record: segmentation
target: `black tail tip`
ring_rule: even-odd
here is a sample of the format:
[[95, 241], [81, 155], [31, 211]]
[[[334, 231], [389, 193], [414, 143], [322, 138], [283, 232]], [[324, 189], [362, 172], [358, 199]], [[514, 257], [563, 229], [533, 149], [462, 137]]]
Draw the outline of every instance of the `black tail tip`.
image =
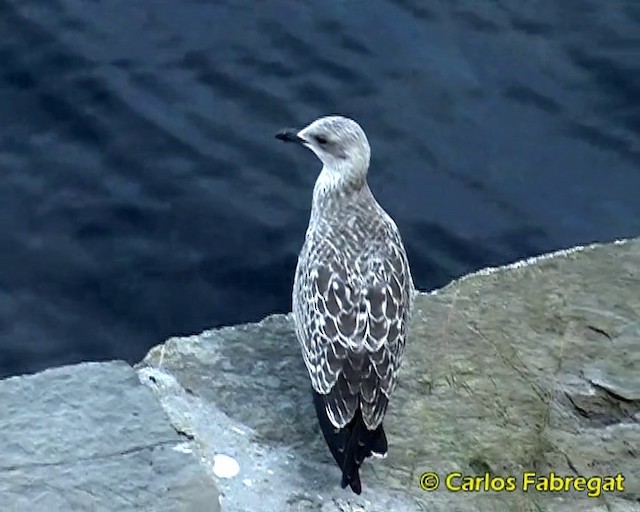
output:
[[348, 485], [355, 494], [360, 495], [362, 491], [361, 481], [360, 478], [358, 468], [355, 468], [355, 471], [350, 475], [343, 471], [341, 485], [344, 490]]
[[357, 410], [351, 422], [342, 429], [336, 430], [328, 418], [324, 396], [313, 390], [314, 404], [323, 436], [337, 464], [342, 471], [341, 487], [345, 489], [348, 485], [355, 494], [360, 495], [362, 491], [359, 469], [366, 458], [373, 456], [386, 456], [388, 449], [386, 436], [382, 424], [372, 431], [368, 430], [362, 418], [361, 411]]
[[362, 487], [359, 472], [361, 466], [365, 459], [375, 454], [386, 455], [388, 447], [385, 433], [381, 424], [375, 431], [368, 431], [358, 411], [354, 420], [349, 442], [345, 451], [344, 463], [342, 467], [342, 475], [341, 486], [343, 489], [349, 486], [355, 494], [359, 495], [362, 491]]

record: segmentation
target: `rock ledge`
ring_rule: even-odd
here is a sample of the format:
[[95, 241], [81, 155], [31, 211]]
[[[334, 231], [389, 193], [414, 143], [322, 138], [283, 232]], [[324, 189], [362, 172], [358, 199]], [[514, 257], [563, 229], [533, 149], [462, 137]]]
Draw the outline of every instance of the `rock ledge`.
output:
[[[385, 421], [390, 447], [389, 458], [362, 467], [363, 493], [360, 497], [339, 488], [339, 474], [319, 434], [310, 397], [309, 385], [289, 315], [273, 315], [260, 322], [207, 331], [199, 335], [172, 339], [152, 349], [135, 369], [122, 362], [80, 364], [0, 381], [0, 454], [0, 491], [4, 510], [57, 511], [82, 510], [230, 512], [347, 511], [640, 511], [640, 238], [574, 249], [470, 275], [432, 293], [419, 293], [401, 381]], [[525, 471], [566, 476], [624, 476], [624, 490], [589, 498], [586, 492], [522, 492], [522, 476]], [[515, 492], [450, 492], [444, 487], [445, 474], [456, 471], [469, 476], [516, 477]], [[437, 492], [420, 491], [419, 476], [429, 470], [442, 477]]]

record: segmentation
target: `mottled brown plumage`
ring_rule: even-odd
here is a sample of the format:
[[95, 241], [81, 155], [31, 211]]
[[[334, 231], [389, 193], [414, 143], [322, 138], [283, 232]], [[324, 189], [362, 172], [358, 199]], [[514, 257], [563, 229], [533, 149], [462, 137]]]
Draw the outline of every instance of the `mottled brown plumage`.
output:
[[[369, 144], [363, 131], [355, 121], [342, 117], [333, 116], [319, 119], [298, 133], [288, 132], [279, 137], [301, 143], [310, 148], [324, 164], [314, 188], [311, 218], [296, 270], [293, 293], [293, 313], [297, 335], [314, 392], [323, 400], [316, 399], [316, 406], [323, 431], [336, 460], [343, 470], [343, 488], [347, 483], [359, 494], [360, 488], [358, 469], [364, 458], [379, 450], [386, 452], [386, 440], [381, 426], [390, 397], [396, 386], [404, 350], [407, 327], [413, 300], [414, 289], [406, 253], [395, 223], [376, 201], [366, 181], [370, 157]], [[323, 425], [322, 404], [330, 425]]]

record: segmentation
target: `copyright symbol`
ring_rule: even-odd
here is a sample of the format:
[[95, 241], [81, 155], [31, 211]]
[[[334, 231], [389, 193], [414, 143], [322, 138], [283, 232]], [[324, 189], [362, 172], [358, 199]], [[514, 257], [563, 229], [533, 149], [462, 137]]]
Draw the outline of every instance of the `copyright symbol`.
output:
[[420, 488], [424, 491], [431, 492], [437, 490], [440, 482], [439, 477], [435, 472], [424, 472], [420, 477]]

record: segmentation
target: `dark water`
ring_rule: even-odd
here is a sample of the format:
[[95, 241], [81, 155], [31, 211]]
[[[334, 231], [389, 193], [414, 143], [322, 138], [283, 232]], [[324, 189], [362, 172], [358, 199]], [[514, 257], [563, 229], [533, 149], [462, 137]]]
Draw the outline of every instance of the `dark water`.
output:
[[106, 358], [140, 359], [148, 348], [171, 335], [195, 333], [207, 327], [257, 320], [270, 313], [289, 311], [293, 270], [308, 218], [311, 189], [320, 165], [310, 153], [277, 143], [272, 134], [282, 126], [301, 125], [330, 112], [356, 117], [367, 132], [373, 148], [371, 184], [379, 200], [396, 219], [403, 233], [418, 287], [430, 290], [465, 272], [572, 245], [640, 234], [640, 4], [637, 0], [437, 1], [413, 0], [229, 1], [201, 0], [0, 0], [0, 375], [28, 372], [63, 363]]

